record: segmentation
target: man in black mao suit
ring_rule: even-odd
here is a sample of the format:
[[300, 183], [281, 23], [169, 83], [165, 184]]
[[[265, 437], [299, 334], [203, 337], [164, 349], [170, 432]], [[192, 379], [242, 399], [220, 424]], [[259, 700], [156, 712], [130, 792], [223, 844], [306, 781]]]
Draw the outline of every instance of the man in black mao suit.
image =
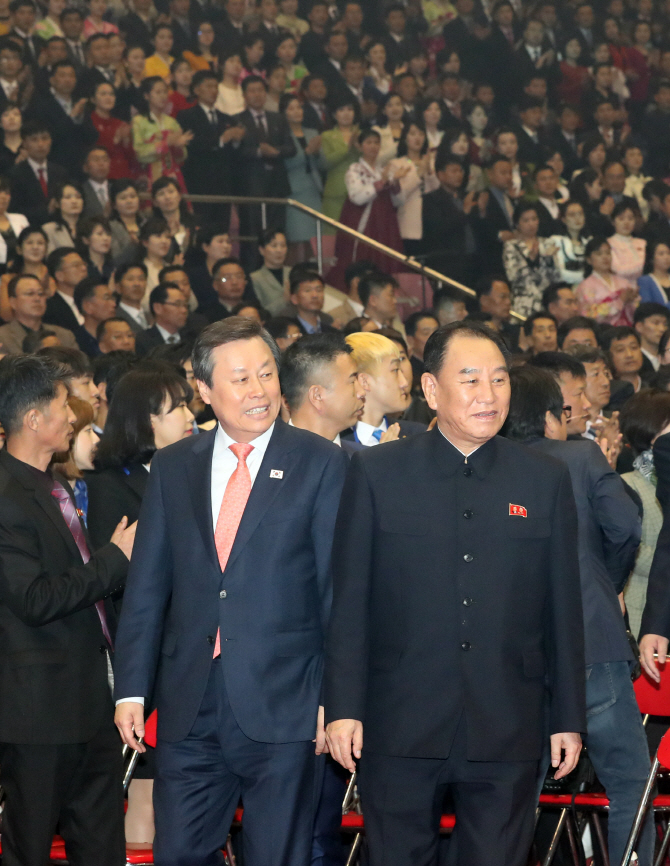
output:
[[[231, 183], [234, 170], [234, 142], [241, 142], [246, 130], [234, 123], [231, 117], [214, 108], [218, 92], [218, 78], [212, 71], [197, 71], [193, 77], [192, 88], [198, 100], [197, 105], [179, 112], [178, 121], [184, 131], [191, 131], [193, 136], [188, 149], [188, 157], [183, 166], [184, 177], [188, 190], [193, 194], [230, 195], [232, 191]], [[230, 220], [230, 204], [196, 204], [194, 208], [204, 222], [216, 222], [227, 232]]]
[[249, 866], [309, 866], [314, 815], [315, 755], [323, 751], [324, 739], [319, 709], [325, 633], [331, 600], [331, 548], [338, 503], [348, 460], [341, 450], [321, 437], [287, 425], [278, 418], [281, 402], [278, 374], [279, 350], [270, 336], [253, 321], [232, 317], [206, 328], [194, 345], [194, 371], [203, 399], [211, 405], [220, 423], [216, 429], [156, 453], [140, 516], [138, 540], [127, 587], [116, 646], [117, 723], [126, 742], [134, 748], [143, 728], [143, 700], [153, 694], [158, 710], [157, 773], [154, 790], [156, 824], [155, 859], [163, 866], [212, 864], [227, 835], [240, 795], [244, 803], [245, 863]]
[[[249, 76], [242, 84], [247, 109], [233, 119], [247, 131], [238, 145], [240, 194], [248, 196], [286, 197], [291, 193], [284, 161], [295, 155], [296, 151], [287, 122], [281, 114], [263, 110], [268, 88], [265, 81], [257, 76]], [[258, 236], [262, 228], [260, 206], [247, 205], [240, 208], [240, 231], [243, 236]], [[268, 205], [266, 211], [268, 228], [282, 229], [285, 223], [285, 210], [284, 206]], [[254, 271], [258, 258], [257, 242], [247, 242], [243, 246], [241, 257], [247, 271]]]
[[68, 405], [64, 369], [47, 357], [10, 356], [0, 361], [0, 421], [7, 434], [6, 448], [0, 454], [0, 637], [3, 650], [0, 660], [0, 783], [6, 795], [2, 831], [2, 856], [5, 866], [41, 866], [49, 860], [50, 845], [57, 826], [65, 841], [68, 860], [74, 866], [121, 866], [125, 863], [121, 754], [112, 721], [113, 706], [108, 675], [113, 625], [105, 600], [125, 583], [135, 526], [125, 529], [125, 518], [104, 546], [89, 558], [91, 549], [67, 483], [47, 470], [54, 452], [68, 451], [74, 416]]
[[560, 779], [576, 765], [585, 728], [584, 661], [575, 507], [568, 469], [558, 462], [496, 436], [508, 412], [510, 389], [504, 346], [497, 334], [480, 325], [460, 322], [440, 327], [426, 343], [422, 384], [429, 406], [437, 412], [437, 426], [430, 432], [354, 455], [343, 493], [334, 542], [334, 599], [327, 645], [324, 692], [328, 743], [333, 757], [352, 771], [358, 758], [371, 866], [405, 866], [434, 863], [439, 831], [435, 805], [450, 786], [455, 804], [458, 865], [519, 866], [525, 863], [533, 835], [535, 777], [544, 746], [545, 712], [549, 714], [552, 762]]

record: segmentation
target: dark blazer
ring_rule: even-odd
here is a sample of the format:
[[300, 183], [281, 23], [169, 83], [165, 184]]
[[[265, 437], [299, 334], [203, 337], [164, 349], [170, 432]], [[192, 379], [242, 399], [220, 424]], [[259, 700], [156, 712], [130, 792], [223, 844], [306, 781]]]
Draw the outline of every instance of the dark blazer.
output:
[[663, 524], [657, 540], [656, 548], [649, 575], [646, 600], [641, 623], [640, 637], [646, 634], [657, 634], [670, 638], [670, 582], [667, 577], [670, 572], [670, 434], [665, 434], [657, 439], [653, 446], [654, 464], [657, 477], [657, 498], [663, 510]]
[[541, 144], [539, 140], [539, 133], [537, 143], [531, 138], [520, 123], [514, 123], [509, 125], [517, 137], [519, 147], [518, 152], [518, 161], [524, 163], [530, 163], [536, 166], [542, 164], [543, 158]]
[[[364, 445], [357, 440], [353, 428], [348, 428], [340, 434], [342, 445], [351, 454], [360, 450], [367, 450], [369, 446]], [[426, 433], [426, 425], [419, 422], [400, 419], [398, 422], [400, 426], [400, 434], [399, 438], [402, 439], [422, 433]], [[385, 445], [390, 443], [384, 443]]]
[[474, 224], [478, 242], [478, 250], [488, 272], [503, 272], [502, 258], [503, 254], [503, 244], [498, 238], [500, 231], [514, 231], [513, 222], [493, 193], [490, 190], [484, 218], [480, 218], [478, 208], [474, 209]]
[[[212, 662], [213, 646], [218, 627], [221, 635], [221, 662], [227, 693], [235, 719], [246, 736], [259, 742], [276, 743], [312, 740], [321, 690], [324, 636], [331, 604], [331, 548], [337, 509], [348, 460], [340, 448], [311, 433], [286, 425], [278, 418], [247, 503], [225, 571], [221, 572], [215, 546], [210, 493], [212, 456], [216, 430], [188, 438], [157, 452], [153, 459], [148, 487], [144, 498], [116, 644], [116, 698], [151, 695], [156, 680], [159, 737], [172, 743], [186, 738], [199, 711]], [[271, 478], [271, 469], [284, 475]]]
[[46, 311], [42, 321], [46, 324], [58, 325], [75, 333], [80, 327], [78, 322], [72, 310], [57, 292], [56, 293], [47, 300]]
[[123, 469], [112, 468], [87, 474], [86, 479], [88, 490], [89, 502], [87, 518], [88, 528], [94, 549], [102, 548], [107, 543], [123, 516], [127, 516], [129, 525], [138, 519], [143, 496], [149, 479], [149, 473], [141, 464], [133, 464], [127, 468]]
[[564, 234], [565, 227], [560, 218], [554, 218], [544, 204], [539, 200], [535, 202], [539, 217], [539, 224], [538, 237], [547, 238], [555, 234]]
[[49, 90], [34, 97], [26, 111], [26, 118], [38, 120], [46, 124], [52, 135], [52, 144], [50, 159], [62, 166], [72, 177], [80, 177], [85, 150], [96, 142], [98, 133], [91, 124], [74, 122], [56, 100]]
[[133, 317], [126, 313], [124, 309], [117, 305], [114, 316], [122, 319], [128, 323], [136, 336], [144, 332], [146, 329], [141, 327]]
[[151, 28], [145, 23], [141, 17], [134, 12], [130, 12], [119, 20], [119, 28], [126, 36], [126, 40], [128, 44], [141, 45], [148, 56], [153, 53], [152, 37]]
[[116, 545], [106, 544], [85, 564], [45, 480], [38, 472], [2, 450], [0, 454], [0, 626], [0, 742], [44, 745], [88, 742], [114, 712], [107, 677], [106, 654], [100, 651], [105, 642], [95, 604], [124, 586], [129, 561]]
[[212, 124], [200, 104], [179, 112], [177, 119], [183, 131], [190, 131], [195, 134], [188, 147], [188, 157], [182, 168], [185, 181], [190, 192], [196, 194], [210, 194], [231, 195], [231, 174], [235, 157], [235, 150], [231, 142], [221, 146], [220, 138], [227, 129], [235, 124], [230, 116], [215, 110], [217, 125]]
[[35, 68], [37, 67], [40, 54], [44, 47], [44, 41], [38, 37], [34, 36], [30, 36], [26, 38], [21, 35], [13, 28], [9, 31], [8, 37], [14, 36], [22, 41], [24, 52], [23, 58], [25, 64]]
[[296, 149], [286, 120], [281, 114], [269, 111], [265, 113], [268, 128], [267, 141], [279, 151], [279, 157], [269, 158], [257, 156], [260, 142], [259, 131], [252, 114], [248, 109], [234, 117], [234, 121], [245, 126], [246, 134], [240, 143], [238, 151], [242, 184], [246, 195], [269, 195], [283, 197], [290, 196], [290, 186], [284, 160], [295, 155]]
[[78, 82], [76, 90], [76, 98], [92, 98], [96, 86], [101, 83], [109, 83], [114, 85], [114, 75], [108, 77], [96, 67], [86, 67], [78, 78]]
[[165, 342], [156, 325], [154, 325], [136, 336], [136, 345], [135, 349], [136, 353], [139, 357], [146, 355], [155, 347], [165, 345]]
[[324, 106], [325, 123], [317, 111], [310, 102], [306, 101], [303, 104], [303, 126], [307, 129], [314, 129], [320, 133], [327, 129], [332, 128], [332, 120], [328, 107]]
[[[52, 218], [47, 209], [48, 202], [43, 193], [42, 188], [31, 166], [27, 160], [14, 165], [9, 174], [12, 188], [12, 209], [25, 215], [31, 224], [42, 224]], [[49, 194], [49, 199], [55, 195], [57, 187], [67, 179], [68, 173], [63, 167], [53, 162], [47, 161], [47, 186]]]
[[641, 525], [637, 507], [625, 491], [621, 478], [613, 471], [596, 443], [585, 439], [565, 442], [541, 438], [526, 443], [531, 447], [560, 460], [568, 466], [574, 492], [579, 530], [578, 546], [585, 639], [585, 660], [587, 665], [610, 661], [633, 660], [617, 595], [622, 590], [633, 566], [641, 535]]
[[[463, 711], [467, 727], [467, 759], [482, 761], [538, 760], [544, 747], [547, 711], [550, 733], [585, 730], [584, 661], [576, 511], [568, 470], [562, 463], [496, 436], [466, 459], [435, 428], [429, 433], [361, 451], [352, 458], [338, 515], [333, 553], [334, 599], [327, 644], [324, 687], [326, 723], [344, 717], [363, 721], [366, 751], [404, 757], [446, 758]], [[528, 517], [510, 514], [510, 503], [526, 508]]]
[[423, 233], [422, 251], [428, 258], [427, 265], [458, 280], [463, 282], [465, 269], [466, 228], [468, 224], [474, 225], [475, 216], [468, 216], [458, 206], [453, 196], [441, 187], [423, 197], [422, 206]]

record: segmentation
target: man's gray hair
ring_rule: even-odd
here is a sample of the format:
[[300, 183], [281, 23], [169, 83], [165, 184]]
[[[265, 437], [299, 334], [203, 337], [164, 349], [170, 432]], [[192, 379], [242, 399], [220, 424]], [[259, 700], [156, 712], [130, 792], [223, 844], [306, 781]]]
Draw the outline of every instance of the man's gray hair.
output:
[[278, 368], [280, 364], [280, 350], [271, 335], [256, 321], [238, 316], [232, 316], [212, 324], [205, 328], [197, 338], [194, 345], [192, 356], [193, 373], [196, 379], [204, 382], [208, 387], [212, 388], [214, 363], [212, 357], [213, 350], [220, 346], [239, 340], [248, 340], [259, 337], [267, 344], [274, 358]]

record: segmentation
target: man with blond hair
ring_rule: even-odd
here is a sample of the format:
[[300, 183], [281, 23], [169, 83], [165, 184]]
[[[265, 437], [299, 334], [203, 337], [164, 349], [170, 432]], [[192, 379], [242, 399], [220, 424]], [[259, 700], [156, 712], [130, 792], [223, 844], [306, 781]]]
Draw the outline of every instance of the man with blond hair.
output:
[[342, 434], [342, 440], [355, 443], [354, 450], [425, 432], [426, 426], [417, 422], [401, 420], [394, 423], [388, 416], [401, 414], [408, 408], [411, 398], [411, 385], [401, 368], [400, 351], [398, 345], [386, 337], [373, 332], [361, 332], [348, 335], [345, 340], [352, 350], [352, 358], [358, 370], [358, 380], [366, 399], [361, 418], [351, 430]]

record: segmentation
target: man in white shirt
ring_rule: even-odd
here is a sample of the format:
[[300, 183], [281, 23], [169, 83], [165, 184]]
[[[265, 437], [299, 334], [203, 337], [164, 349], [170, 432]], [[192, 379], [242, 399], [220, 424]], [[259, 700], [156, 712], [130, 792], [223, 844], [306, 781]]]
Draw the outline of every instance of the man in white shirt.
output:
[[556, 196], [558, 185], [558, 179], [552, 166], [542, 165], [535, 171], [535, 185], [538, 192], [538, 205], [539, 227], [538, 236], [546, 238], [563, 232], [564, 227], [560, 219], [560, 211]]
[[642, 353], [645, 359], [641, 371], [643, 375], [647, 374], [651, 375], [659, 369], [660, 365], [659, 345], [661, 337], [670, 325], [670, 311], [662, 304], [651, 302], [639, 304], [634, 314], [634, 328], [640, 339]]
[[352, 349], [339, 332], [307, 336], [292, 345], [283, 353], [280, 377], [283, 396], [289, 408], [292, 425], [313, 432], [341, 446], [340, 432], [355, 425], [362, 416], [364, 405], [364, 391], [358, 380], [357, 368], [352, 356]]
[[258, 323], [237, 316], [212, 324], [195, 342], [193, 369], [203, 400], [211, 406], [219, 422], [215, 429], [155, 453], [140, 519], [136, 551], [116, 642], [117, 725], [127, 745], [144, 752], [135, 736], [144, 736], [144, 699], [153, 692], [159, 719], [154, 798], [156, 825], [154, 856], [164, 866], [213, 864], [225, 842], [240, 796], [244, 798], [246, 866], [308, 866], [311, 860], [316, 756], [323, 753], [324, 737], [319, 701], [324, 640], [329, 615], [331, 588], [331, 551], [337, 509], [348, 461], [340, 449], [320, 437], [280, 421], [279, 348]]
[[142, 263], [124, 265], [116, 269], [114, 277], [116, 290], [120, 298], [117, 308], [116, 315], [128, 322], [134, 333], [139, 334], [149, 327], [149, 322], [141, 303], [146, 290], [147, 274], [146, 266]]
[[19, 96], [19, 75], [23, 67], [23, 62], [21, 54], [21, 50], [17, 44], [6, 40], [0, 49], [0, 83], [4, 96], [2, 100], [2, 110], [4, 110], [8, 103], [17, 104]]
[[355, 442], [360, 447], [370, 447], [419, 432], [425, 431], [426, 426], [415, 422], [402, 421], [389, 424], [387, 416], [402, 413], [407, 409], [411, 399], [411, 383], [402, 372], [399, 345], [379, 334], [358, 332], [345, 337], [352, 350], [352, 358], [358, 370], [358, 380], [365, 397], [364, 409], [354, 428], [344, 433], [342, 438]]

